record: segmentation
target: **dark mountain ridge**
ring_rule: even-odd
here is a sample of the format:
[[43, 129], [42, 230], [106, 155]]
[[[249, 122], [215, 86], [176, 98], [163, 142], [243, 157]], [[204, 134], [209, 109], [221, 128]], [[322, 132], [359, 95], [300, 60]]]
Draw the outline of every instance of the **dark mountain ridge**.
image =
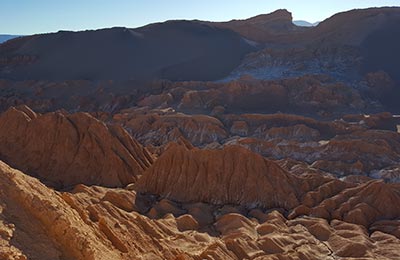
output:
[[14, 35], [4, 34], [0, 34], [0, 44], [9, 40], [19, 37], [22, 37], [19, 35]]
[[48, 79], [52, 80], [67, 79], [141, 79], [164, 78], [174, 80], [212, 80], [220, 78], [226, 75], [239, 64], [243, 56], [256, 49], [249, 44], [239, 35], [231, 31], [217, 28], [189, 21], [170, 21], [136, 29], [118, 28], [105, 29], [92, 31], [72, 32], [61, 31], [57, 33], [53, 33], [20, 38], [0, 46], [0, 77], [10, 79]]

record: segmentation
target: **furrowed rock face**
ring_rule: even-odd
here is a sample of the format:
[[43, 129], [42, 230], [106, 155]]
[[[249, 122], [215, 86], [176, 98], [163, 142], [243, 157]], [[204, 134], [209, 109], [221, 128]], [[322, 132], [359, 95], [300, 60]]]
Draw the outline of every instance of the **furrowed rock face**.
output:
[[156, 113], [148, 113], [144, 114], [137, 114], [129, 115], [128, 113], [125, 119], [123, 115], [114, 116], [114, 120], [121, 123], [132, 132], [132, 135], [145, 145], [162, 145], [172, 141], [177, 141], [181, 136], [186, 138], [195, 145], [200, 145], [206, 143], [218, 142], [227, 137], [228, 135], [224, 129], [223, 124], [218, 119], [204, 115], [188, 115], [182, 114], [160, 115]]
[[118, 126], [109, 126], [85, 113], [68, 114], [57, 112], [40, 115], [35, 113], [27, 107], [11, 108], [0, 116], [0, 155], [2, 159], [17, 168], [37, 177], [51, 186], [61, 188], [83, 183], [89, 185], [95, 184], [112, 187], [125, 185], [136, 181], [139, 175], [151, 165], [153, 159], [150, 154], [124, 130]]
[[[312, 216], [327, 219], [337, 219], [367, 227], [379, 220], [399, 219], [400, 213], [400, 185], [398, 184], [387, 184], [382, 181], [373, 180], [363, 184], [343, 189], [346, 185], [338, 181], [329, 182], [321, 186], [316, 191], [312, 191], [303, 196], [302, 207], [310, 207], [309, 215]], [[292, 216], [296, 216], [296, 209]], [[306, 213], [303, 210], [302, 214]]]
[[[306, 216], [315, 217], [327, 220], [339, 220], [363, 226], [368, 228], [377, 221], [397, 219], [400, 215], [400, 208], [397, 203], [400, 201], [399, 184], [387, 184], [382, 181], [373, 180], [360, 183], [339, 180], [335, 178], [304, 170], [300, 173], [290, 173], [280, 168], [277, 164], [238, 146], [227, 146], [222, 150], [200, 150], [196, 148], [191, 149], [177, 145], [171, 145], [169, 149], [147, 170], [137, 184], [137, 191], [159, 195], [163, 198], [171, 199], [183, 204], [203, 202], [218, 206], [225, 205], [234, 205], [250, 209], [255, 207], [266, 208], [280, 208], [288, 211], [290, 219]], [[158, 205], [152, 208], [147, 214], [152, 217], [171, 213], [179, 215], [179, 210], [172, 210], [165, 206], [165, 201], [160, 201]], [[199, 221], [205, 220], [200, 216]], [[380, 203], [384, 201], [389, 203]]]
[[183, 202], [203, 201], [215, 204], [236, 204], [262, 206], [270, 208], [277, 207], [290, 209], [299, 204], [294, 187], [296, 180], [276, 164], [246, 149], [236, 146], [228, 146], [221, 150], [200, 150], [195, 148], [190, 150], [181, 146], [175, 145], [170, 147], [141, 178], [138, 183], [139, 191], [162, 195]]
[[121, 259], [102, 239], [99, 233], [95, 232], [89, 225], [83, 222], [78, 213], [65, 202], [57, 192], [48, 188], [35, 178], [30, 177], [0, 161], [0, 210], [0, 259], [43, 259], [47, 260], [54, 259], [111, 259]]
[[[205, 204], [197, 203], [191, 206], [192, 210], [178, 217], [168, 214], [159, 219], [151, 219], [135, 211], [135, 191], [80, 185], [70, 192], [60, 192], [54, 191], [33, 178], [0, 162], [0, 259], [12, 260], [19, 259], [33, 259], [50, 260], [73, 259], [85, 260], [98, 259], [186, 259], [190, 260], [207, 259], [325, 259], [349, 258], [376, 259], [399, 259], [399, 223], [395, 220], [383, 220], [366, 227], [334, 219], [330, 222], [322, 218], [301, 216], [287, 218], [277, 211], [265, 212], [254, 208], [247, 216], [232, 212], [221, 213], [218, 208], [219, 216], [211, 220], [211, 224], [219, 234], [213, 235], [198, 230], [199, 224], [195, 218], [212, 209]], [[174, 202], [163, 199], [164, 209], [173, 208]], [[328, 189], [324, 188], [325, 196], [329, 196]], [[339, 191], [342, 185], [335, 183], [330, 186], [339, 186]], [[385, 193], [382, 199], [392, 192]], [[383, 211], [384, 206], [376, 208]], [[364, 192], [371, 192], [367, 187]], [[365, 198], [369, 194], [361, 194]], [[391, 204], [397, 202], [390, 199]]]

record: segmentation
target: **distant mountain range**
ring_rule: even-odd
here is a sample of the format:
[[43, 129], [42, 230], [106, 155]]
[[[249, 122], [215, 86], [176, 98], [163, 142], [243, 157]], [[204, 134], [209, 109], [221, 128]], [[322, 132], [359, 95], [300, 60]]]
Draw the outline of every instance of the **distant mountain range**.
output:
[[63, 31], [52, 33], [28, 36], [17, 39], [5, 47], [0, 47], [0, 59], [5, 60], [0, 65], [0, 78], [19, 79], [101, 79], [148, 79], [161, 78], [173, 80], [216, 80], [228, 75], [234, 68], [238, 66], [245, 55], [257, 49], [237, 33], [229, 30], [209, 26], [199, 22], [187, 21], [170, 21], [163, 23], [156, 23], [135, 29], [121, 28], [114, 28], [90, 31], [73, 32]]
[[307, 21], [301, 20], [297, 20], [293, 21], [293, 25], [294, 24], [298, 26], [307, 27], [312, 27], [317, 26], [320, 22], [311, 23]]
[[20, 35], [6, 35], [0, 34], [0, 44], [11, 39], [18, 37], [20, 37]]
[[76, 32], [65, 31], [21, 37], [5, 45], [0, 45], [0, 78], [12, 80], [75, 80], [79, 79], [94, 80], [145, 80], [164, 79], [181, 81], [199, 80], [208, 81], [219, 80], [231, 76], [250, 74], [257, 78], [267, 79], [308, 74], [326, 74], [348, 81], [361, 79], [369, 72], [384, 71], [395, 81], [400, 82], [400, 75], [398, 71], [400, 64], [400, 30], [398, 25], [400, 21], [400, 8], [370, 8], [339, 13], [313, 27], [298, 26], [294, 24], [307, 24], [293, 21], [291, 13], [283, 9], [242, 20], [233, 20], [225, 22], [190, 21], [178, 20], [152, 24], [139, 28], [115, 28]]

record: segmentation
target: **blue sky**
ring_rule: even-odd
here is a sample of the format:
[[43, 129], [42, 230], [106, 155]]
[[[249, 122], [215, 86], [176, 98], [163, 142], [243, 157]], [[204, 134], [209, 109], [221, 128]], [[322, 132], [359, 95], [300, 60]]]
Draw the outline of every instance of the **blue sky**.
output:
[[309, 1], [303, 0], [200, 0], [194, 1], [190, 0], [0, 0], [0, 34], [30, 34], [48, 32], [54, 32], [60, 30], [75, 30], [93, 29], [117, 26], [136, 27], [150, 23], [172, 19], [196, 19], [216, 21], [221, 21], [246, 18], [264, 13], [268, 13], [281, 8], [285, 8], [292, 12], [295, 20], [306, 20], [312, 22], [323, 20], [338, 12], [356, 8], [362, 8], [380, 6], [400, 6], [400, 0], [313, 0]]

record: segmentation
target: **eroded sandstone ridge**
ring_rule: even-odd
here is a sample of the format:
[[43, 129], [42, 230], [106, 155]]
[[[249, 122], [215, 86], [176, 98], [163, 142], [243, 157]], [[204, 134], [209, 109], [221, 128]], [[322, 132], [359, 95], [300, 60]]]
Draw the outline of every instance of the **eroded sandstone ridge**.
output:
[[245, 204], [273, 208], [278, 207], [290, 209], [296, 206], [298, 202], [294, 188], [298, 183], [292, 178], [279, 165], [241, 147], [228, 146], [221, 150], [200, 150], [195, 148], [190, 150], [182, 146], [175, 145], [167, 150], [146, 173], [138, 182], [139, 190], [161, 195], [166, 197], [185, 202], [201, 201], [216, 204]]
[[135, 181], [151, 163], [153, 159], [151, 155], [121, 127], [116, 125], [107, 125], [85, 113], [69, 114], [61, 111], [42, 115], [34, 112], [25, 106], [16, 108], [12, 107], [0, 116], [0, 157], [11, 165], [41, 179], [46, 183], [57, 188], [70, 187], [77, 184], [100, 185], [115, 187], [122, 186]]
[[73, 209], [66, 203], [58, 193], [46, 187], [37, 180], [18, 171], [1, 162], [0, 164], [1, 210], [1, 218], [0, 225], [1, 235], [1, 244], [0, 256], [4, 259], [60, 259], [64, 258], [87, 259], [111, 259], [119, 256], [107, 247], [90, 227], [82, 221], [77, 211]]
[[[328, 220], [337, 219], [367, 227], [379, 220], [391, 220], [400, 217], [400, 192], [398, 184], [387, 184], [380, 180], [371, 180], [360, 183], [355, 183], [305, 171], [300, 174], [291, 173], [281, 168], [277, 164], [241, 147], [233, 146], [228, 146], [221, 150], [199, 150], [195, 148], [190, 150], [182, 146], [173, 145], [149, 168], [137, 184], [137, 191], [154, 194], [183, 203], [203, 202], [215, 205], [230, 205], [242, 207], [249, 209], [256, 208], [262, 208], [266, 209], [279, 208], [287, 212], [289, 218], [306, 215], [322, 218]], [[381, 203], [379, 199], [384, 199], [385, 203]]]
[[[0, 116], [1, 129], [1, 159], [19, 170], [13, 169], [5, 163], [0, 164], [0, 252], [3, 259], [249, 259], [395, 259], [399, 257], [400, 221], [400, 199], [398, 147], [399, 135], [395, 130], [398, 119], [389, 113], [370, 115], [345, 115], [341, 120], [323, 121], [301, 116], [282, 114], [244, 114], [190, 115], [179, 113], [171, 109], [132, 108], [113, 115], [103, 112], [70, 114], [65, 111], [37, 114], [25, 105], [11, 108]], [[131, 135], [143, 141], [149, 148], [142, 146]]]
[[[140, 212], [144, 204], [151, 205], [149, 198], [138, 197], [135, 191], [131, 190], [79, 185], [72, 191], [61, 193], [44, 186], [38, 180], [8, 166], [0, 162], [0, 209], [0, 259], [248, 259], [396, 259], [400, 257], [399, 223], [395, 220], [385, 220], [381, 217], [372, 224], [357, 224], [339, 219], [329, 219], [313, 216], [285, 216], [284, 211], [217, 205], [201, 203], [181, 203], [168, 200], [153, 201], [152, 209], [147, 213], [149, 217]], [[387, 203], [398, 202], [398, 197], [391, 190], [381, 193], [384, 184], [370, 184], [346, 190], [346, 200], [353, 201], [362, 207], [367, 204], [356, 201], [370, 202], [369, 196], [382, 200], [392, 199]], [[313, 194], [324, 197], [333, 195], [334, 200], [343, 200], [334, 189], [321, 188]], [[349, 204], [344, 211], [347, 215], [358, 216], [347, 212], [360, 210]], [[395, 214], [398, 218], [398, 209], [392, 209], [390, 214]], [[369, 195], [357, 194], [359, 190], [365, 190]], [[388, 210], [387, 206], [379, 206], [378, 210]], [[332, 208], [333, 203], [326, 203], [324, 207]], [[152, 215], [157, 210], [159, 216]], [[327, 185], [333, 187], [342, 185]]]

